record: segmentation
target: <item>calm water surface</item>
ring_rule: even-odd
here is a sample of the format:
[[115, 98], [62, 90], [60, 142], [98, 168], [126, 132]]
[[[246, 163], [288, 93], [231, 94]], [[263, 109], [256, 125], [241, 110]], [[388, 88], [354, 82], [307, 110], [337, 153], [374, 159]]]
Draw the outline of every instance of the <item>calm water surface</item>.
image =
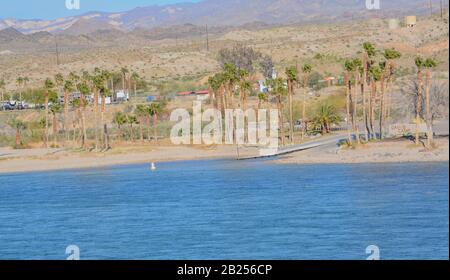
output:
[[366, 259], [366, 246], [376, 245], [381, 249], [381, 259], [449, 259], [449, 163], [401, 164], [317, 165], [275, 165], [268, 162], [200, 161], [194, 162], [160, 163], [156, 172], [149, 172], [149, 165], [131, 165], [92, 170], [0, 175], [0, 259], [66, 259], [66, 246], [73, 244], [81, 248], [81, 259]]

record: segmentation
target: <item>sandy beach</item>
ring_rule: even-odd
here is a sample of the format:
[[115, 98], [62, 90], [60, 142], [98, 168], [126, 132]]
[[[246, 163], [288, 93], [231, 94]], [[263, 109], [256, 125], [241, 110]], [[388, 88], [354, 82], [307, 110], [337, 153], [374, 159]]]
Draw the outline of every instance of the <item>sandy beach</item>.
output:
[[[8, 148], [0, 148], [0, 173], [29, 172], [102, 167], [127, 164], [175, 161], [184, 160], [229, 159], [237, 159], [236, 146], [193, 147], [189, 146], [160, 146], [156, 147], [140, 146], [118, 148], [105, 153], [81, 152], [59, 149], [35, 149], [15, 150]], [[334, 146], [322, 147], [295, 153], [275, 158], [272, 162], [279, 164], [291, 164], [352, 163], [377, 163], [400, 162], [424, 162], [449, 161], [449, 138], [436, 139], [437, 148], [429, 152], [421, 146], [417, 148], [410, 140], [397, 140], [382, 142], [377, 142], [359, 146], [355, 149], [339, 148]], [[254, 155], [257, 150], [249, 148], [240, 148], [240, 156]]]
[[449, 161], [449, 138], [441, 138], [435, 140], [437, 147], [429, 151], [422, 146], [417, 147], [410, 140], [402, 139], [380, 142], [376, 142], [365, 145], [361, 145], [354, 149], [333, 147], [323, 148], [318, 148], [283, 156], [273, 161], [282, 164], [309, 164], [332, 163], [352, 164], [357, 163], [380, 163], [415, 162], [438, 162]]
[[8, 148], [0, 148], [0, 173], [6, 173], [27, 172], [88, 168], [92, 168], [137, 163], [142, 163], [161, 162], [185, 160], [200, 160], [205, 159], [228, 158], [232, 159], [236, 158], [236, 147], [232, 146], [209, 147], [192, 147], [180, 146], [176, 147], [172, 146], [160, 146], [156, 147], [137, 147], [119, 148], [105, 153], [79, 152], [67, 151], [63, 149], [35, 149], [15, 150]]

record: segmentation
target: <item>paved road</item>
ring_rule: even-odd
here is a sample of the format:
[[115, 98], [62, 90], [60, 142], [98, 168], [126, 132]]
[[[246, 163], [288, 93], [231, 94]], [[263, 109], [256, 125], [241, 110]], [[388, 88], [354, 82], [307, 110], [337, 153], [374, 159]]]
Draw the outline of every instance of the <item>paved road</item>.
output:
[[310, 141], [300, 144], [281, 148], [268, 155], [259, 155], [241, 158], [239, 160], [244, 160], [262, 158], [274, 157], [287, 154], [296, 152], [310, 149], [320, 147], [328, 147], [337, 145], [339, 141], [346, 139], [347, 135], [346, 133], [344, 134], [340, 133], [340, 134], [330, 136]]

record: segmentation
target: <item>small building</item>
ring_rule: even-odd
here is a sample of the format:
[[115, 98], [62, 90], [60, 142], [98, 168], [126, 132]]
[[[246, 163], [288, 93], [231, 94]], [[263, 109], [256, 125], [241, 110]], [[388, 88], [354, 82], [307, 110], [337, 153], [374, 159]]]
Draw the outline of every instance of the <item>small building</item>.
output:
[[181, 92], [177, 92], [177, 94], [175, 95], [180, 96], [186, 96], [195, 95], [195, 92], [193, 91], [183, 91]]
[[389, 19], [388, 24], [389, 29], [394, 30], [399, 28], [400, 24], [398, 19]]
[[335, 83], [333, 82], [337, 79], [334, 77], [330, 76], [328, 77], [324, 77], [324, 79], [319, 81], [322, 82], [326, 82], [328, 87], [332, 86]]
[[199, 90], [201, 91], [196, 91], [195, 94], [198, 95], [209, 95], [209, 90]]
[[415, 16], [406, 16], [405, 19], [405, 23], [406, 27], [411, 28], [415, 27], [417, 23], [417, 17]]

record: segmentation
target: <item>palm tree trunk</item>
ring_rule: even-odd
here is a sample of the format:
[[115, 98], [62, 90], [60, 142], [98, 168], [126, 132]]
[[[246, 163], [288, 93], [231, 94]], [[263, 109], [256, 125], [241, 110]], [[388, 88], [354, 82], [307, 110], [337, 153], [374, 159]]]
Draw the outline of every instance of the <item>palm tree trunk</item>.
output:
[[81, 117], [82, 135], [82, 148], [86, 148], [87, 142], [86, 121], [85, 123], [85, 98], [83, 94], [81, 97]]
[[293, 89], [291, 80], [288, 80], [288, 89], [289, 115], [289, 121], [290, 129], [289, 134], [290, 142], [292, 145], [294, 141], [293, 136], [294, 127], [293, 122], [293, 102], [292, 97], [293, 99], [292, 93]]
[[134, 143], [134, 135], [133, 126], [134, 125], [130, 124], [129, 133], [130, 131], [130, 142]]
[[305, 75], [303, 88], [304, 90], [303, 96], [302, 113], [302, 128], [301, 139], [303, 140], [306, 133], [306, 102], [307, 92], [308, 76], [306, 73]]
[[45, 95], [44, 101], [45, 103], [45, 147], [48, 148], [49, 136], [49, 119], [48, 121], [49, 107], [48, 105], [49, 101], [49, 94], [48, 90], [46, 90]]
[[384, 138], [384, 124], [385, 106], [385, 79], [384, 75], [381, 79], [381, 88], [380, 107], [379, 124], [379, 128], [380, 140], [383, 140]]
[[[105, 99], [106, 99], [104, 95], [102, 95], [101, 100], [101, 127], [104, 127], [105, 124], [104, 121], [105, 105]], [[106, 133], [101, 133], [102, 137], [101, 137], [103, 149], [107, 149], [108, 144], [106, 143], [106, 139], [107, 135], [104, 134]], [[105, 132], [104, 128], [103, 131], [104, 132]]]
[[148, 115], [147, 120], [147, 128], [148, 126], [147, 133], [147, 140], [150, 144], [151, 140], [151, 115]]
[[144, 142], [143, 132], [142, 123], [142, 118], [139, 122], [139, 131], [140, 141], [142, 145]]
[[356, 137], [357, 143], [360, 144], [360, 138], [359, 131], [357, 111], [358, 107], [357, 108], [358, 100], [358, 90], [357, 86], [358, 82], [358, 71], [355, 71], [354, 76], [355, 81], [354, 84], [354, 99], [353, 114], [354, 126], [354, 130]]
[[157, 114], [154, 114], [153, 117], [153, 125], [154, 143], [156, 146], [158, 142], [157, 135]]
[[371, 88], [370, 105], [370, 123], [371, 137], [372, 139], [376, 139], [375, 124], [375, 111], [377, 86], [375, 80], [373, 80], [371, 84]]
[[68, 141], [69, 140], [68, 129], [69, 125], [68, 124], [68, 97], [69, 93], [66, 91], [64, 91], [64, 123], [63, 127], [64, 135], [64, 139]]
[[56, 149], [57, 145], [57, 124], [56, 113], [53, 113], [52, 119], [53, 133], [53, 145]]
[[16, 135], [15, 139], [16, 147], [22, 146], [21, 145], [21, 139], [20, 130], [18, 129], [16, 129]]
[[418, 94], [417, 98], [416, 115], [416, 123], [415, 140], [415, 144], [418, 145], [420, 144], [419, 125], [420, 127], [420, 114], [422, 110], [421, 106], [422, 102], [422, 89], [423, 79], [422, 72], [420, 69], [418, 72]]
[[[346, 91], [346, 120], [347, 132], [348, 144], [351, 145], [352, 143], [352, 141], [350, 129], [350, 86], [349, 75], [347, 72], [344, 74], [345, 78], [344, 76]], [[325, 130], [328, 132], [328, 129]]]
[[427, 133], [427, 144], [428, 148], [431, 148], [434, 139], [433, 139], [432, 118], [430, 104], [430, 86], [431, 74], [430, 70], [427, 70], [426, 75], [426, 100], [425, 98], [426, 106], [426, 113]]
[[281, 145], [283, 146], [285, 145], [285, 141], [284, 124], [282, 108], [281, 95], [278, 95], [277, 98], [277, 103], [279, 118], [280, 127]]

